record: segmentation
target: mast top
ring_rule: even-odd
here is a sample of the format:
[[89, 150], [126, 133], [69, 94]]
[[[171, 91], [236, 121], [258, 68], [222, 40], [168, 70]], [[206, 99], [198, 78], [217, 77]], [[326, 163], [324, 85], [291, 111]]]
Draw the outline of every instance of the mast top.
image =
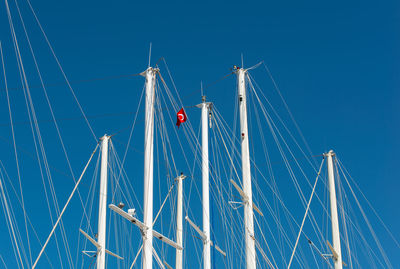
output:
[[259, 67], [263, 62], [263, 61], [260, 62], [248, 68], [244, 68], [242, 64], [242, 67], [241, 67], [234, 65], [232, 69], [234, 71], [232, 72], [238, 73], [242, 72], [246, 73], [249, 70], [255, 69]]
[[141, 76], [146, 77], [146, 74], [150, 72], [156, 73], [159, 72], [159, 68], [154, 68], [150, 66], [146, 69], [146, 70], [140, 73]]
[[184, 180], [187, 176], [182, 173], [184, 172], [181, 172], [179, 176], [174, 179], [177, 180]]
[[204, 105], [205, 105], [209, 108], [211, 108], [213, 103], [211, 102], [206, 102], [206, 97], [204, 94], [202, 97], [202, 103], [195, 105], [197, 108], [202, 108], [203, 106]]
[[332, 150], [331, 149], [328, 153], [324, 153], [323, 155], [324, 157], [333, 156], [331, 157], [335, 156], [335, 152]]
[[240, 71], [246, 72], [248, 70], [243, 68], [244, 67], [241, 67], [234, 65], [232, 69], [233, 69], [233, 72], [238, 73]]
[[106, 134], [104, 134], [100, 139], [101, 142], [102, 140], [110, 138], [112, 136], [110, 136]]

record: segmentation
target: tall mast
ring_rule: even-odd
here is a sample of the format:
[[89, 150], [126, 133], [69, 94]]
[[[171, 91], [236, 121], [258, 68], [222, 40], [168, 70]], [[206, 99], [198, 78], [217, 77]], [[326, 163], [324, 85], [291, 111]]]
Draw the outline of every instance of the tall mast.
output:
[[327, 164], [329, 184], [330, 193], [331, 217], [332, 231], [333, 251], [334, 269], [342, 269], [343, 265], [342, 263], [342, 259], [340, 241], [340, 236], [338, 219], [337, 206], [336, 194], [335, 185], [335, 181], [333, 163], [333, 157], [336, 154], [331, 150], [327, 153], [323, 155], [327, 158]]
[[246, 92], [246, 86], [245, 77], [247, 70], [239, 67], [236, 72], [237, 76], [239, 103], [240, 118], [241, 140], [242, 169], [243, 187], [243, 191], [247, 199], [244, 202], [244, 211], [245, 235], [246, 269], [256, 269], [256, 259], [255, 244], [254, 229], [252, 193], [251, 176], [250, 165], [248, 131], [247, 115]]
[[105, 259], [106, 237], [106, 227], [107, 221], [106, 223], [107, 201], [107, 183], [108, 161], [108, 144], [110, 137], [105, 134], [101, 139], [101, 152], [102, 150], [101, 159], [101, 168], [100, 183], [99, 204], [98, 227], [98, 243], [102, 248], [98, 250], [97, 259], [97, 269], [105, 269]]
[[[179, 246], [183, 246], [183, 216], [182, 218], [183, 210], [183, 179], [187, 177], [185, 176], [181, 173], [181, 175], [176, 178], [177, 182], [177, 194], [178, 192], [177, 199], [177, 225], [176, 238], [177, 242], [176, 242]], [[176, 264], [175, 269], [182, 269], [183, 267], [183, 250], [178, 248], [176, 250]]]
[[154, 117], [155, 84], [155, 77], [158, 70], [150, 67], [143, 73], [146, 79], [145, 117], [145, 137], [144, 143], [145, 147], [144, 158], [144, 223], [146, 227], [143, 231], [143, 254], [142, 269], [152, 269], [152, 258], [153, 246], [152, 242], [153, 236], [153, 157]]
[[202, 194], [203, 216], [203, 231], [205, 236], [204, 240], [203, 251], [203, 269], [211, 269], [211, 253], [210, 248], [211, 244], [210, 237], [210, 223], [209, 188], [209, 163], [208, 140], [208, 116], [211, 103], [206, 102], [206, 97], [202, 96], [201, 112], [202, 130]]

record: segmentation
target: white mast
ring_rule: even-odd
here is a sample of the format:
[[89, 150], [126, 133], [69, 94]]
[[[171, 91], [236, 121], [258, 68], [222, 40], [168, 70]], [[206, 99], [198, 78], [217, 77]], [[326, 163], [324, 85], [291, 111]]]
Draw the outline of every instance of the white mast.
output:
[[155, 89], [155, 77], [158, 70], [150, 67], [143, 73], [146, 79], [145, 117], [145, 138], [144, 142], [145, 146], [144, 161], [144, 224], [146, 227], [143, 231], [143, 252], [142, 269], [152, 269], [152, 263], [153, 247], [152, 243], [153, 235], [153, 150], [154, 122], [154, 111]]
[[105, 135], [101, 139], [101, 149], [102, 153], [101, 158], [101, 168], [100, 183], [99, 204], [98, 227], [98, 244], [102, 247], [98, 250], [97, 257], [97, 269], [105, 269], [105, 259], [106, 237], [106, 227], [107, 221], [106, 223], [107, 201], [107, 182], [108, 160], [108, 148], [109, 136]]
[[[179, 246], [183, 246], [183, 216], [182, 218], [183, 210], [183, 184], [182, 180], [187, 177], [182, 174], [176, 178], [177, 182], [177, 194], [178, 192], [177, 199], [177, 221], [176, 242]], [[178, 248], [176, 250], [176, 265], [175, 269], [182, 269], [183, 267], [183, 254], [182, 256], [183, 250]]]
[[246, 96], [246, 86], [245, 77], [247, 70], [238, 67], [236, 74], [237, 74], [239, 101], [240, 120], [241, 136], [241, 144], [242, 166], [243, 187], [243, 191], [247, 199], [244, 202], [245, 241], [246, 250], [246, 269], [256, 269], [256, 259], [255, 244], [254, 229], [252, 193], [249, 149], [248, 130]]
[[333, 156], [336, 154], [331, 150], [324, 155], [327, 159], [327, 164], [329, 184], [330, 194], [331, 215], [332, 231], [333, 251], [334, 269], [342, 269], [343, 265], [342, 263], [342, 259], [340, 241], [340, 236], [338, 219], [337, 206], [335, 186], [335, 181], [333, 163]]
[[198, 105], [201, 107], [202, 134], [202, 193], [203, 215], [203, 232], [205, 236], [204, 240], [203, 251], [203, 269], [211, 269], [211, 253], [210, 248], [211, 244], [210, 237], [210, 223], [209, 188], [209, 163], [208, 140], [208, 114], [211, 103], [206, 102], [206, 97], [202, 95], [202, 104]]

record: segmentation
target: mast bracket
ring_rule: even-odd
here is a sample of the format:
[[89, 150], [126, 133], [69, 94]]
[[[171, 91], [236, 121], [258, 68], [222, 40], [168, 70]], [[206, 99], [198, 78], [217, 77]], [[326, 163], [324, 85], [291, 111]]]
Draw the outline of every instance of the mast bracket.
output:
[[[241, 197], [243, 202], [246, 204], [247, 204], [249, 200], [248, 197], [240, 187], [235, 181], [231, 179], [230, 181], [231, 183], [234, 187], [239, 193]], [[259, 214], [262, 216], [264, 216], [260, 209], [256, 206], [254, 202], [252, 204], [253, 209]]]
[[[115, 204], [110, 204], [109, 207], [112, 210], [138, 227], [141, 232], [142, 236], [145, 236], [144, 230], [147, 230], [148, 228], [145, 224], [121, 209], [114, 205]], [[158, 232], [154, 230], [152, 230], [152, 236], [156, 238], [169, 245], [177, 249], [182, 250], [183, 248], [182, 246], [171, 240], [166, 237]]]

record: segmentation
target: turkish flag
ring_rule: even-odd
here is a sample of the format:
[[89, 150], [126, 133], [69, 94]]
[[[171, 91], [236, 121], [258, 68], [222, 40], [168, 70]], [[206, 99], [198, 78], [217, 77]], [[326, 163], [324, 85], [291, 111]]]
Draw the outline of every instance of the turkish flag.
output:
[[186, 113], [185, 112], [183, 108], [181, 108], [177, 113], [177, 121], [176, 125], [177, 125], [179, 129], [180, 124], [186, 121], [187, 119]]

